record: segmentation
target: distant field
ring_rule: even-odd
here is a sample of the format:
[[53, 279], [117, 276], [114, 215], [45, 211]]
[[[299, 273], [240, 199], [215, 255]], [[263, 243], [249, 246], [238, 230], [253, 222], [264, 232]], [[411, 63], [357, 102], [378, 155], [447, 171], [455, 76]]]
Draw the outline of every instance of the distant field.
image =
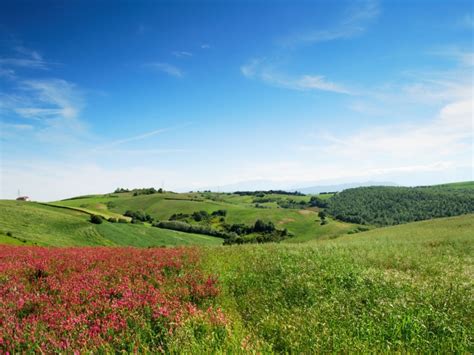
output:
[[[88, 214], [78, 211], [52, 207], [30, 202], [4, 201], [0, 202], [0, 242], [6, 244], [25, 244], [29, 245], [34, 244], [48, 246], [91, 246], [95, 245], [110, 246], [135, 246], [140, 247], [170, 245], [217, 245], [222, 244], [222, 239], [206, 236], [165, 230], [143, 225], [122, 224], [105, 222], [99, 225], [90, 223]], [[12, 238], [6, 234], [11, 232]]]

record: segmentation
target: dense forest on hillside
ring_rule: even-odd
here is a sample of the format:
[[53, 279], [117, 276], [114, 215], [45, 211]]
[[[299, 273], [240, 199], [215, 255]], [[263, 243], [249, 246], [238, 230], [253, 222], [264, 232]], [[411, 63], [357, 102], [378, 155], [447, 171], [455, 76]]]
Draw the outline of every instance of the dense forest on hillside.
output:
[[385, 187], [379, 187], [363, 187], [345, 190], [328, 200], [327, 212], [336, 218], [343, 221], [362, 224], [371, 224], [385, 226], [442, 217], [455, 216], [474, 212], [474, 190], [453, 189], [430, 187], [431, 188]]

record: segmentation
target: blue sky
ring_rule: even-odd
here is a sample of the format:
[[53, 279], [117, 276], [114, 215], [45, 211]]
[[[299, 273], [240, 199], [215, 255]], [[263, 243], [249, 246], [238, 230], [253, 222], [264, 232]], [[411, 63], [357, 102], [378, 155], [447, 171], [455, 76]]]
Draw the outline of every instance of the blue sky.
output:
[[408, 185], [428, 184], [473, 179], [473, 42], [474, 14], [472, 1], [206, 1], [172, 2], [148, 1], [5, 1], [0, 14], [0, 36], [1, 198], [15, 198], [18, 190], [38, 200], [49, 200], [82, 194], [108, 192], [119, 186], [128, 187], [158, 186], [181, 191], [254, 181], [255, 187], [281, 188], [350, 181], [388, 181]]

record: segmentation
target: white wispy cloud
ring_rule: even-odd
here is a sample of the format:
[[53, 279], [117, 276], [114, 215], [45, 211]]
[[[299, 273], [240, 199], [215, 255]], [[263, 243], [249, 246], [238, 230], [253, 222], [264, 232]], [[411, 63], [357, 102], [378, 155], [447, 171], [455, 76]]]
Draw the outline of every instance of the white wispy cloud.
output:
[[184, 76], [184, 72], [179, 68], [171, 64], [163, 62], [152, 62], [154, 63], [149, 63], [145, 65], [145, 66], [157, 71], [162, 72], [174, 77], [181, 78]]
[[[355, 2], [346, 10], [344, 15], [337, 25], [329, 29], [300, 31], [284, 37], [277, 41], [281, 45], [293, 47], [303, 44], [311, 44], [339, 39], [350, 38], [361, 34], [365, 31], [368, 24], [379, 15], [380, 11], [379, 5], [377, 0], [365, 0]], [[278, 70], [278, 63], [271, 60], [259, 58], [251, 60], [240, 67], [241, 72], [245, 77], [258, 79], [270, 85], [301, 91], [314, 90], [332, 92], [342, 94], [355, 94], [353, 89], [349, 90], [345, 85], [328, 80], [324, 75], [318, 74], [314, 74], [290, 75]]]
[[30, 57], [35, 60], [42, 61], [43, 59], [43, 57], [38, 51], [27, 48], [23, 46], [17, 46], [13, 49], [15, 49], [15, 51], [19, 53], [27, 56]]
[[310, 90], [325, 91], [343, 94], [351, 94], [350, 90], [343, 85], [327, 80], [323, 75], [312, 75], [306, 74], [298, 76], [292, 76], [282, 73], [273, 65], [266, 64], [265, 60], [259, 59], [254, 59], [240, 68], [242, 74], [246, 77], [260, 80], [269, 85], [295, 90], [306, 91]]
[[200, 46], [201, 49], [210, 49], [211, 47], [211, 45], [206, 43], [202, 44]]
[[158, 135], [165, 132], [169, 130], [168, 128], [163, 128], [165, 129], [158, 129], [143, 133], [142, 134], [124, 138], [110, 142], [104, 145], [99, 147], [98, 149], [110, 148], [113, 147], [130, 142], [142, 140], [150, 137]]
[[20, 67], [36, 69], [47, 69], [48, 67], [48, 63], [42, 60], [23, 58], [0, 58], [0, 65], [4, 67]]
[[474, 66], [474, 53], [471, 47], [467, 49], [459, 46], [453, 45], [448, 45], [446, 46], [442, 46], [432, 49], [427, 52], [428, 55], [443, 57], [454, 60], [459, 66], [471, 67]]
[[82, 96], [75, 85], [63, 79], [42, 79], [40, 80], [24, 80], [20, 82], [20, 87], [23, 94], [27, 94], [25, 101], [29, 102], [30, 106], [14, 107], [15, 112], [24, 117], [29, 118], [57, 118], [72, 119], [76, 118], [83, 104]]
[[0, 57], [0, 72], [6, 73], [13, 74], [13, 68], [15, 67], [33, 69], [38, 69], [45, 70], [49, 69], [49, 66], [55, 63], [50, 63], [44, 60], [42, 55], [37, 51], [21, 46], [14, 47], [15, 55], [10, 57]]
[[471, 30], [474, 28], [474, 17], [472, 13], [467, 13], [469, 14], [465, 14], [458, 22], [458, 23], [460, 26], [461, 27]]
[[358, 1], [353, 3], [351, 7], [347, 9], [345, 14], [338, 24], [331, 28], [300, 31], [286, 36], [278, 40], [279, 43], [286, 46], [291, 46], [336, 40], [341, 39], [348, 39], [360, 35], [365, 32], [367, 27], [371, 22], [373, 20], [379, 16], [380, 12], [379, 4], [377, 0], [366, 0], [362, 1]]
[[467, 154], [472, 147], [470, 141], [474, 140], [471, 121], [473, 100], [465, 100], [452, 103], [443, 107], [437, 118], [417, 124], [409, 123], [375, 126], [350, 134], [341, 136], [333, 134], [329, 134], [319, 137], [326, 142], [324, 148], [320, 147], [323, 153], [331, 155], [335, 159], [352, 159], [377, 163], [390, 160], [400, 162], [415, 161], [419, 158], [424, 161], [436, 161], [442, 157], [447, 157], [451, 158], [456, 155]]
[[[178, 126], [163, 128], [153, 130], [136, 135], [119, 139], [114, 141], [109, 142], [96, 148], [95, 150], [99, 150], [107, 148], [107, 149], [113, 147], [127, 143], [137, 141], [143, 140], [166, 132], [184, 128], [192, 124], [190, 122], [186, 122]], [[177, 151], [173, 147], [172, 150]], [[159, 151], [156, 150], [155, 153]]]
[[[30, 143], [47, 142], [52, 145], [65, 143], [78, 142], [78, 137], [84, 135], [86, 131], [83, 122], [78, 118], [84, 104], [83, 94], [74, 84], [65, 80], [56, 78], [26, 79], [14, 72], [12, 68], [19, 65], [26, 66], [30, 69], [42, 70], [47, 69], [47, 64], [40, 53], [22, 46], [13, 48], [17, 54], [27, 58], [17, 58], [7, 59], [3, 58], [0, 62], [0, 74], [4, 72], [9, 84], [0, 95], [0, 113], [10, 122], [2, 126], [2, 130], [6, 137], [12, 140], [28, 137]], [[23, 119], [28, 119], [30, 123], [24, 124]]]
[[186, 51], [174, 51], [173, 50], [172, 55], [178, 58], [188, 57], [192, 57], [194, 55], [190, 52]]

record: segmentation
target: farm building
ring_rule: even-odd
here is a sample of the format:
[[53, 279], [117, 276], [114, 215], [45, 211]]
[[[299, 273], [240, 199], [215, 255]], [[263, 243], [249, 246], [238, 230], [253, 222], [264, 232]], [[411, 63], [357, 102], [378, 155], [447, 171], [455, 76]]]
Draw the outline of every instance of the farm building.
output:
[[21, 196], [16, 199], [18, 201], [30, 201], [30, 198], [27, 196]]

